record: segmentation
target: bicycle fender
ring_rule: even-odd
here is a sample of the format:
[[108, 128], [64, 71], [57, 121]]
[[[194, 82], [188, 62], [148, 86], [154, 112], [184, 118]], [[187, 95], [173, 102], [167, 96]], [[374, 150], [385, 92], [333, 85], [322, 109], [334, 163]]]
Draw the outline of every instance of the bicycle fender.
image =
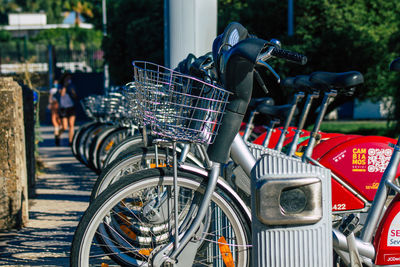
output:
[[[371, 201], [373, 200], [375, 195], [383, 173], [389, 161], [393, 151], [393, 149], [389, 144], [396, 144], [397, 140], [390, 138], [378, 136], [367, 136], [353, 139], [343, 143], [326, 153], [319, 161], [324, 166], [330, 169], [347, 184], [363, 196], [366, 200]], [[337, 197], [339, 199], [341, 198], [341, 194], [337, 195], [333, 194], [333, 198]], [[397, 170], [397, 176], [399, 176], [400, 172]], [[344, 206], [342, 210], [347, 210]]]
[[396, 264], [400, 264], [400, 195], [395, 195], [397, 196], [393, 199], [385, 213], [377, 229], [373, 244], [375, 248], [376, 254], [375, 261], [375, 265], [381, 266], [388, 265], [393, 266]]
[[356, 138], [361, 137], [360, 135], [341, 135], [339, 136], [335, 136], [328, 139], [322, 141], [314, 147], [313, 153], [312, 156], [313, 159], [318, 160], [322, 157], [332, 149], [341, 144], [349, 140]]

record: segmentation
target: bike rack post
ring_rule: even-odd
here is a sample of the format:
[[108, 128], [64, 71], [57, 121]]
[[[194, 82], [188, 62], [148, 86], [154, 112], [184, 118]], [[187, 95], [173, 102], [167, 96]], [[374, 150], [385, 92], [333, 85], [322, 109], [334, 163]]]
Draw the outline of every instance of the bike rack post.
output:
[[174, 214], [175, 226], [175, 230], [174, 243], [175, 249], [177, 249], [179, 245], [179, 241], [178, 222], [178, 195], [179, 191], [177, 178], [177, 167], [178, 161], [177, 163], [177, 158], [176, 141], [172, 141], [173, 149], [173, 160], [174, 188]]
[[285, 124], [282, 130], [280, 137], [276, 146], [275, 149], [276, 150], [280, 152], [282, 150], [283, 144], [285, 137], [288, 132], [289, 131], [287, 131], [290, 124], [295, 113], [297, 105], [305, 95], [304, 92], [299, 92], [297, 93], [296, 93], [292, 101], [292, 107], [286, 119]]

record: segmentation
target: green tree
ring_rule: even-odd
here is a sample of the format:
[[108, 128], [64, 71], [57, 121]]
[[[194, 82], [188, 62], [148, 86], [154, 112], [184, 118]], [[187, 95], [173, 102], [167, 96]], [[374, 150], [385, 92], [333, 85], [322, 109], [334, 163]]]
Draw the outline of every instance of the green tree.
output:
[[0, 42], [7, 42], [11, 39], [11, 35], [8, 31], [2, 30], [0, 30]]
[[108, 11], [107, 36], [104, 40], [103, 45], [106, 60], [110, 66], [110, 76], [115, 84], [123, 84], [133, 80], [132, 63], [133, 60], [144, 60], [162, 64], [163, 60], [163, 0], [154, 1], [140, 0], [114, 0], [108, 2]]
[[[265, 0], [218, 0], [218, 33], [221, 33], [227, 24], [232, 21], [239, 21], [252, 33], [267, 40], [274, 38], [281, 40], [284, 48], [304, 53], [310, 59], [305, 67], [279, 60], [270, 61], [282, 78], [321, 70], [324, 71], [341, 72], [352, 70], [360, 71], [364, 75], [365, 84], [356, 91], [355, 97], [360, 99], [369, 98], [378, 99], [385, 96], [400, 96], [397, 90], [400, 86], [395, 84], [395, 74], [388, 72], [388, 66], [392, 59], [400, 55], [400, 1], [396, 0], [295, 0], [295, 32], [293, 36], [287, 36], [287, 1]], [[163, 58], [163, 1], [125, 0], [108, 1], [108, 36], [104, 41], [103, 46], [113, 80], [120, 84], [132, 80], [131, 61], [141, 59], [161, 63]], [[265, 75], [270, 90], [279, 103], [286, 103], [291, 92], [284, 92], [270, 76]], [[332, 109], [351, 99], [341, 96], [329, 107]], [[101, 14], [101, 4], [93, 4], [95, 13]], [[101, 27], [100, 15], [94, 23]], [[400, 119], [400, 107], [395, 116]]]
[[47, 23], [59, 23], [63, 20], [62, 13], [62, 1], [46, 0], [13, 0], [15, 1], [10, 1], [8, 2], [13, 2], [20, 7], [20, 11], [25, 12], [45, 12], [47, 16]]
[[[377, 0], [373, 1], [365, 0], [295, 0], [295, 33], [292, 37], [287, 36], [287, 1], [263, 0], [249, 0], [245, 9], [240, 10], [239, 21], [251, 32], [264, 39], [276, 38], [282, 41], [283, 47], [304, 53], [309, 60], [306, 66], [297, 66], [291, 63], [280, 62], [272, 63], [283, 77], [309, 73], [319, 70], [337, 72], [342, 72], [350, 70], [358, 70], [364, 75], [365, 81], [364, 85], [356, 91], [355, 96], [360, 99], [369, 98], [378, 99], [385, 96], [395, 96], [396, 88], [391, 81], [393, 74], [388, 72], [388, 66], [392, 59], [400, 54], [399, 38], [400, 18], [399, 20], [400, 1], [394, 0]], [[340, 97], [329, 107], [332, 109], [350, 99], [347, 97]], [[281, 89], [272, 85], [275, 92], [282, 94]], [[229, 12], [221, 14], [222, 18], [230, 16]], [[395, 117], [400, 117], [398, 113]]]
[[64, 1], [63, 8], [68, 12], [74, 11], [75, 15], [75, 25], [79, 26], [81, 22], [80, 16], [82, 15], [86, 17], [92, 18], [93, 16], [92, 6], [91, 2], [75, 0], [71, 0], [67, 1]]
[[97, 30], [85, 29], [74, 27], [76, 28], [64, 29], [60, 28], [56, 29], [50, 29], [44, 30], [38, 33], [32, 40], [33, 42], [42, 43], [46, 45], [51, 44], [60, 47], [64, 47], [68, 48], [70, 46], [68, 42], [73, 41], [73, 47], [81, 46], [83, 44], [89, 48], [99, 49], [101, 47], [102, 39], [102, 35], [101, 31]]
[[[243, 23], [244, 11], [245, 13], [248, 6], [248, 1], [242, 0], [218, 0], [218, 32], [222, 32], [224, 29], [230, 22], [235, 21], [242, 23]], [[246, 28], [246, 24], [242, 24], [245, 26]]]
[[9, 23], [8, 22], [8, 18], [7, 15], [8, 13], [17, 11], [17, 10], [21, 8], [18, 5], [18, 4], [13, 1], [5, 0], [0, 0], [0, 25]]

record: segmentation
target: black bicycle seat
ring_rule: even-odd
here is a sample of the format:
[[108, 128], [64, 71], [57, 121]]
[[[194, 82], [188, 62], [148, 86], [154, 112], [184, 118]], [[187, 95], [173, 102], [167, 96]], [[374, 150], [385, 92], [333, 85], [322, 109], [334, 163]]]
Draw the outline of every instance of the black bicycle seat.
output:
[[282, 86], [286, 88], [291, 88], [297, 91], [304, 91], [309, 92], [314, 91], [317, 89], [321, 89], [321, 86], [318, 85], [313, 83], [309, 80], [310, 75], [300, 75], [293, 77], [289, 77], [284, 80], [283, 79]]
[[[262, 103], [263, 104], [258, 105], [256, 109], [256, 110], [264, 115], [270, 116], [273, 117], [277, 117], [281, 119], [284, 118], [286, 118], [288, 114], [292, 108], [293, 105], [291, 104], [287, 104], [278, 106], [270, 105]], [[296, 112], [297, 114], [297, 110], [296, 108]]]
[[391, 62], [390, 67], [390, 71], [400, 71], [400, 57], [396, 59]]
[[258, 105], [263, 104], [269, 105], [273, 105], [275, 104], [273, 99], [269, 97], [264, 97], [262, 98], [252, 98], [249, 103], [248, 108], [251, 109], [255, 109]]
[[321, 86], [310, 81], [310, 75], [299, 75], [295, 77], [294, 84], [295, 87], [304, 91], [315, 91], [321, 89], [322, 89]]
[[281, 87], [282, 86], [286, 88], [291, 88], [295, 89], [294, 80], [295, 82], [295, 77], [289, 77], [285, 78], [281, 83]]
[[364, 81], [363, 76], [360, 72], [356, 71], [343, 72], [343, 73], [324, 72], [320, 71], [321, 72], [315, 72], [310, 75], [310, 81], [315, 84], [319, 86], [327, 87], [333, 89], [342, 89], [353, 88], [358, 85], [362, 84]]

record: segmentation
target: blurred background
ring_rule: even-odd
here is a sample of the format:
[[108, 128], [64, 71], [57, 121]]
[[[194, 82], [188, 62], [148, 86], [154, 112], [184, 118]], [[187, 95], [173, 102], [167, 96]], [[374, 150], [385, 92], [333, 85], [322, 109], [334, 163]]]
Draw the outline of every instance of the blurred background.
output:
[[[165, 12], [171, 0], [90, 0], [86, 1], [24, 0], [0, 0], [0, 76], [11, 76], [39, 92], [41, 96], [45, 95], [54, 79], [58, 79], [63, 72], [71, 72], [80, 98], [93, 94], [102, 94], [112, 86], [120, 86], [132, 80], [132, 60], [144, 60], [166, 65], [166, 22], [170, 13]], [[339, 97], [330, 106], [331, 113], [330, 118], [340, 120], [369, 120], [358, 128], [371, 134], [394, 136], [400, 131], [397, 121], [400, 117], [400, 78], [387, 70], [390, 62], [400, 55], [400, 1], [396, 0], [259, 0], [215, 0], [217, 4], [215, 32], [220, 35], [227, 24], [233, 21], [241, 22], [252, 34], [267, 40], [275, 38], [282, 42], [282, 47], [305, 54], [309, 58], [306, 66], [300, 66], [277, 60], [270, 62], [282, 78], [300, 74], [306, 74], [319, 70], [337, 72], [356, 70], [364, 74], [365, 84], [355, 92], [354, 97]], [[292, 92], [283, 91], [275, 81], [265, 74], [271, 94], [277, 104], [287, 103]], [[262, 91], [255, 88], [254, 96], [263, 96]], [[40, 121], [46, 122], [45, 107]], [[78, 113], [78, 120], [85, 120], [83, 113]], [[343, 129], [345, 124], [339, 124], [339, 128]]]

